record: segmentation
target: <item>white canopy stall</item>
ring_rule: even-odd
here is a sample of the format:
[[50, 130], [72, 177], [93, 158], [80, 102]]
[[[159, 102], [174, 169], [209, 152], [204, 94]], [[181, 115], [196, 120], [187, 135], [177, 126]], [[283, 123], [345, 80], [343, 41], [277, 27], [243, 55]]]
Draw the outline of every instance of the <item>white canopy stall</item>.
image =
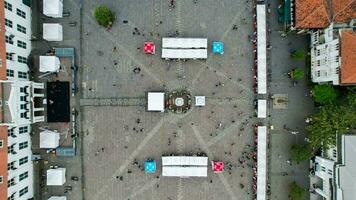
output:
[[58, 18], [64, 17], [63, 16], [63, 0], [43, 0], [43, 14], [49, 17]]
[[48, 199], [49, 200], [67, 200], [67, 197], [65, 196], [53, 196]]
[[50, 149], [53, 148], [57, 148], [59, 146], [60, 134], [52, 131], [46, 130], [41, 132], [40, 133], [40, 148]]
[[187, 166], [191, 165], [192, 166], [207, 166], [208, 164], [208, 157], [189, 156], [163, 156], [162, 159], [162, 165], [165, 166], [180, 166], [182, 165]]
[[265, 5], [258, 4], [256, 9], [257, 15], [257, 88], [258, 94], [266, 94], [267, 92], [267, 75], [266, 54], [266, 12]]
[[39, 71], [42, 72], [58, 72], [60, 68], [60, 61], [58, 57], [54, 56], [40, 56], [40, 64]]
[[207, 57], [207, 49], [162, 49], [162, 58], [169, 59], [206, 59]]
[[44, 23], [43, 26], [43, 39], [47, 40], [48, 41], [62, 41], [63, 39], [63, 30], [62, 25], [61, 25], [57, 23]]
[[162, 92], [148, 92], [147, 99], [147, 110], [150, 111], [155, 111], [164, 112], [164, 108], [165, 94]]
[[258, 126], [257, 145], [257, 200], [266, 200], [266, 196], [267, 172], [267, 127], [265, 126]]
[[175, 177], [207, 177], [207, 167], [192, 167], [174, 166], [163, 166], [162, 169], [162, 176]]
[[267, 100], [258, 100], [258, 118], [266, 118], [267, 116]]
[[208, 157], [192, 156], [162, 156], [162, 175], [164, 176], [179, 177], [206, 177], [207, 175]]
[[207, 38], [162, 38], [162, 48], [175, 49], [207, 49], [207, 42], [208, 44]]
[[54, 169], [48, 169], [47, 172], [47, 185], [50, 186], [59, 186], [63, 185], [66, 181], [65, 172], [66, 174], [66, 169], [64, 168], [58, 168]]

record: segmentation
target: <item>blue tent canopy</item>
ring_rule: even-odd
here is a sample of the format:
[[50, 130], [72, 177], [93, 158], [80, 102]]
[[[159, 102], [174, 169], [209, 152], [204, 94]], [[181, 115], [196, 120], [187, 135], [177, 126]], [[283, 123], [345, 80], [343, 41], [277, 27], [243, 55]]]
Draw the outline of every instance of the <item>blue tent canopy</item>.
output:
[[218, 41], [214, 41], [212, 44], [212, 50], [214, 54], [223, 54], [224, 52], [224, 46], [223, 42]]
[[155, 160], [149, 160], [145, 161], [145, 172], [148, 173], [155, 173], [156, 171], [156, 164]]

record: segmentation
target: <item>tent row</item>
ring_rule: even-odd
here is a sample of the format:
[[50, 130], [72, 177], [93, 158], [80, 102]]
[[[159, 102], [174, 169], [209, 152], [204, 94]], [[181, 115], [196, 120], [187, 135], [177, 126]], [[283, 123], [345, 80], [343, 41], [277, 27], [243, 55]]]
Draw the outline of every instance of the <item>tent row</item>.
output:
[[162, 58], [169, 59], [206, 59], [207, 57], [207, 51], [208, 43], [207, 38], [162, 38]]
[[266, 200], [266, 195], [267, 195], [266, 191], [267, 185], [267, 127], [265, 126], [258, 126], [257, 139], [257, 200]]
[[64, 17], [63, 16], [63, 0], [43, 0], [43, 14], [49, 17], [58, 18]]
[[266, 53], [266, 10], [265, 5], [259, 4], [258, 4], [256, 8], [257, 16], [257, 88], [258, 94], [266, 94], [267, 92], [267, 74]]
[[193, 167], [175, 166], [163, 166], [162, 169], [162, 176], [175, 177], [207, 177], [207, 166], [201, 167]]

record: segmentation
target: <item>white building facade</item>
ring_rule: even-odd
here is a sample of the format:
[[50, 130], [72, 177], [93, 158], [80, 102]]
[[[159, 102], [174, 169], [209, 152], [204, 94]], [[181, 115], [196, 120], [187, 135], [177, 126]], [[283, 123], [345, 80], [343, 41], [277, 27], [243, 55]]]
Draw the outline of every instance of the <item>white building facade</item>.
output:
[[4, 13], [6, 57], [6, 79], [0, 81], [2, 96], [1, 105], [3, 114], [3, 118], [0, 125], [8, 127], [7, 150], [8, 148], [7, 179], [7, 200], [24, 200], [33, 199], [34, 195], [33, 186], [33, 164], [31, 160], [32, 155], [31, 146], [31, 124], [37, 122], [45, 121], [43, 104], [44, 90], [44, 84], [29, 81], [29, 68], [27, 64], [27, 59], [31, 52], [31, 8], [21, 0], [5, 0], [4, 3]]
[[333, 24], [325, 29], [314, 31], [310, 34], [311, 38], [311, 77], [313, 82], [318, 83], [331, 83], [334, 85], [339, 85], [339, 81], [340, 61], [341, 58], [339, 48], [340, 50], [339, 37], [338, 33], [333, 30]]

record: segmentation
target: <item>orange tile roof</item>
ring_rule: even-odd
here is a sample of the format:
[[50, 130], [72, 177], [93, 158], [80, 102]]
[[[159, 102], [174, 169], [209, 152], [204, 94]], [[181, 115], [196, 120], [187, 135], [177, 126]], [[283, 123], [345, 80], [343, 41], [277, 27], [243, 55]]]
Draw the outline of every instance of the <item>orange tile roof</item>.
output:
[[312, 28], [324, 28], [328, 26], [330, 22], [328, 4], [327, 5], [327, 0], [296, 0], [295, 4], [295, 11], [296, 9], [295, 18], [295, 27], [298, 28], [307, 28], [305, 29]]
[[7, 127], [5, 126], [0, 126], [0, 140], [4, 140], [3, 148], [0, 148], [0, 176], [3, 176], [3, 182], [4, 183], [0, 184], [0, 199], [3, 200], [7, 199], [7, 188], [8, 190], [7, 183], [7, 176], [8, 172], [7, 167], [8, 159], [7, 146], [7, 136], [8, 138]]
[[356, 0], [334, 0], [332, 1], [333, 13], [333, 18], [335, 22], [342, 23], [348, 22], [352, 19], [355, 19], [356, 17]]
[[356, 33], [351, 30], [345, 30], [341, 32], [341, 73], [340, 80], [341, 84], [356, 84], [356, 37]]
[[[0, 140], [4, 140], [4, 148], [0, 148], [0, 176], [3, 176], [3, 182], [0, 186], [0, 199], [3, 200], [7, 199], [7, 176], [8, 172], [7, 167], [8, 158], [7, 147], [7, 139], [8, 135], [6, 126], [0, 126]], [[5, 39], [5, 28], [4, 5], [4, 1], [2, 0], [0, 2], [0, 79], [5, 81], [6, 77], [6, 58]], [[0, 119], [2, 119], [3, 114], [1, 110], [0, 115]], [[0, 90], [0, 96], [2, 92]]]

